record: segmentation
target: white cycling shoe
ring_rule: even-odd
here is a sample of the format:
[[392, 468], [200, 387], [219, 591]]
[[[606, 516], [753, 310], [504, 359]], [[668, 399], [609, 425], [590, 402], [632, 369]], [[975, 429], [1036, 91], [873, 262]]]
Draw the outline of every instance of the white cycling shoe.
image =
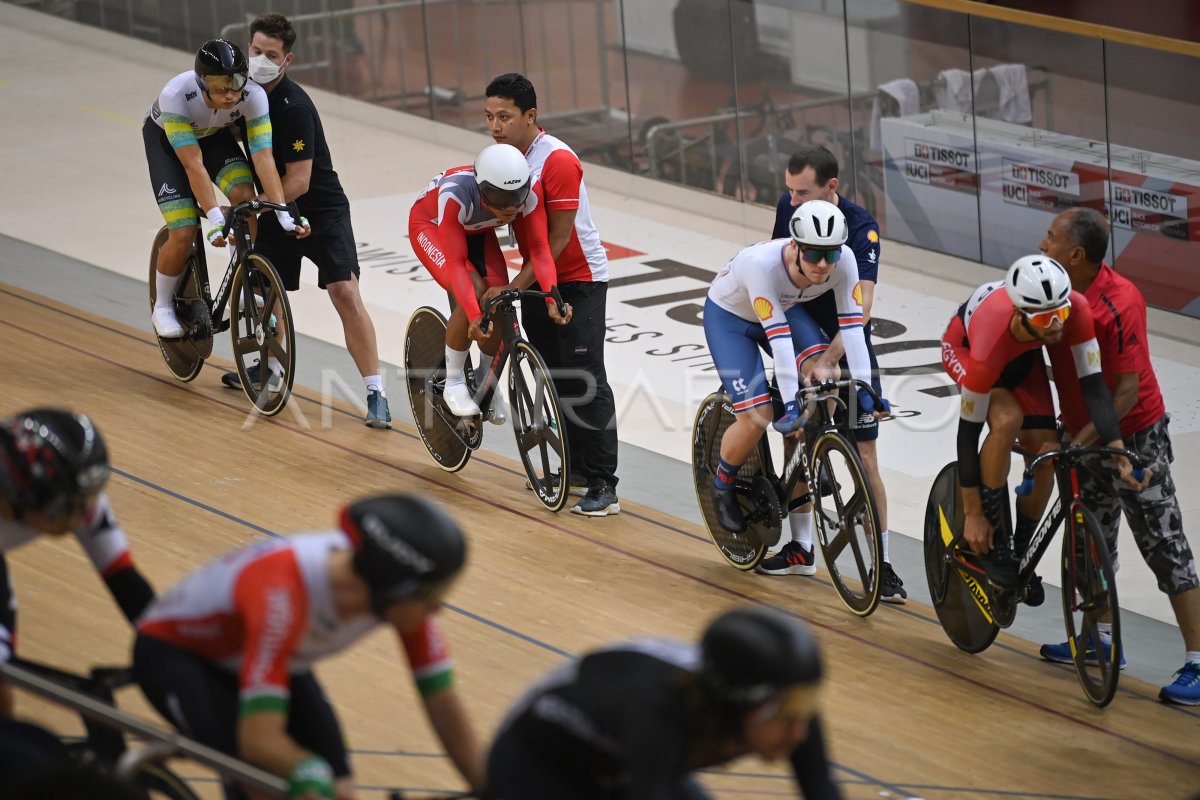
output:
[[179, 322], [174, 307], [155, 307], [152, 314], [152, 321], [157, 337], [168, 339], [173, 338], [181, 338], [184, 334], [183, 325]]
[[496, 425], [504, 425], [508, 419], [510, 413], [508, 404], [503, 394], [497, 386], [492, 396], [489, 411], [488, 420]]
[[468, 417], [481, 415], [480, 409], [471, 396], [468, 386], [464, 383], [446, 384], [443, 393], [443, 398], [451, 412], [459, 417]]

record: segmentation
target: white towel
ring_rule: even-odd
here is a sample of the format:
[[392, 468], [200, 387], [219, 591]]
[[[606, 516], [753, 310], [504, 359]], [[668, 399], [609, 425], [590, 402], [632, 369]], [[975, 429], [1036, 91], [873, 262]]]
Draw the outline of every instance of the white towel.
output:
[[[897, 101], [900, 117], [915, 115], [920, 112], [920, 93], [917, 85], [912, 79], [902, 78], [879, 85], [879, 93], [888, 95]], [[881, 129], [880, 120], [882, 116], [878, 95], [874, 100], [872, 114], [872, 124], [870, 138], [870, 150], [878, 152], [881, 148]]]
[[940, 72], [935, 83], [935, 98], [938, 108], [970, 114], [974, 112], [972, 104], [972, 93], [978, 94], [985, 79], [989, 76], [995, 81], [998, 91], [998, 108], [983, 110], [982, 116], [999, 119], [1016, 124], [1031, 124], [1032, 115], [1026, 68], [1023, 64], [1003, 64], [987, 69], [977, 69], [973, 74], [973, 86], [967, 83], [967, 72], [959, 69], [950, 69]]
[[1024, 64], [1003, 64], [992, 67], [991, 72], [999, 87], [1000, 97], [999, 119], [1011, 123], [1028, 125], [1033, 121], [1026, 68]]

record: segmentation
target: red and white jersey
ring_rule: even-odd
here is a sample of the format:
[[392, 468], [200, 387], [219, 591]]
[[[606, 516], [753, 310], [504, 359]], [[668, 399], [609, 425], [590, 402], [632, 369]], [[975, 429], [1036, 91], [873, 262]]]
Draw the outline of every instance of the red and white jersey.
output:
[[607, 255], [592, 219], [586, 188], [583, 182], [583, 167], [576, 153], [561, 140], [540, 130], [525, 154], [533, 175], [541, 181], [547, 212], [576, 209], [573, 236], [555, 261], [559, 282], [605, 282], [609, 279]]
[[[242, 711], [286, 708], [290, 676], [308, 671], [317, 660], [346, 648], [372, 630], [380, 621], [369, 613], [349, 619], [338, 618], [328, 574], [329, 555], [335, 551], [352, 549], [351, 541], [343, 531], [313, 532], [264, 542], [228, 555], [196, 571], [155, 601], [139, 621], [139, 632], [185, 649], [239, 674]], [[450, 656], [444, 640], [430, 617], [419, 631], [401, 637], [421, 690], [428, 693], [449, 685]]]
[[[1014, 307], [1001, 280], [980, 286], [950, 321], [942, 340], [942, 358], [945, 369], [961, 390], [961, 418], [972, 422], [985, 423], [989, 406], [989, 394], [1010, 362], [1025, 353], [1043, 346], [1041, 340], [1019, 341], [1010, 330]], [[1090, 306], [1082, 294], [1073, 290], [1070, 295], [1071, 311], [1064, 325], [1064, 336], [1058, 344], [1047, 346], [1052, 359], [1067, 359], [1061, 363], [1073, 362], [1075, 374], [1080, 378], [1101, 372], [1100, 350], [1094, 332]]]
[[[108, 577], [121, 569], [132, 565], [127, 539], [123, 530], [116, 522], [107, 493], [101, 493], [84, 525], [73, 533], [102, 577]], [[0, 553], [8, 552], [43, 536], [41, 532], [19, 522], [0, 520]]]

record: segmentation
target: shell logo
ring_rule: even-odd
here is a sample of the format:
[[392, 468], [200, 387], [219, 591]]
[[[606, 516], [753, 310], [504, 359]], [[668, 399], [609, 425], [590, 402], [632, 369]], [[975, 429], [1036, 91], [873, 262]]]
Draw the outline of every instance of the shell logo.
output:
[[861, 283], [856, 283], [853, 290], [853, 297], [856, 303], [862, 307], [863, 301]]
[[773, 305], [767, 298], [759, 296], [754, 299], [753, 304], [754, 311], [761, 320], [769, 319], [773, 313]]
[[879, 243], [879, 234], [874, 230], [869, 230], [867, 234], [868, 241], [874, 244]]

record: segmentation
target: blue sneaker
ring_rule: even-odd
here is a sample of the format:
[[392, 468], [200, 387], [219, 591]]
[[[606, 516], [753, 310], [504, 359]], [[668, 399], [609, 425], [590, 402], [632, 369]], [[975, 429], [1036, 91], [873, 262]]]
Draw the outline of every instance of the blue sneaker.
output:
[[[1074, 661], [1069, 641], [1057, 644], [1043, 644], [1039, 651], [1042, 658], [1052, 662], [1068, 664], [1073, 664]], [[1085, 656], [1085, 663], [1097, 664], [1096, 651], [1089, 639]], [[1126, 665], [1122, 647], [1119, 653], [1119, 669], [1125, 669]], [[1110, 656], [1111, 644], [1102, 644], [1103, 655], [1106, 659]]]
[[364, 420], [364, 424], [374, 429], [388, 429], [392, 427], [388, 400], [381, 392], [374, 390], [368, 392], [367, 403], [367, 414]]
[[1175, 674], [1174, 682], [1162, 688], [1159, 694], [1159, 699], [1164, 702], [1193, 706], [1200, 705], [1200, 664], [1189, 661], [1179, 670]]

